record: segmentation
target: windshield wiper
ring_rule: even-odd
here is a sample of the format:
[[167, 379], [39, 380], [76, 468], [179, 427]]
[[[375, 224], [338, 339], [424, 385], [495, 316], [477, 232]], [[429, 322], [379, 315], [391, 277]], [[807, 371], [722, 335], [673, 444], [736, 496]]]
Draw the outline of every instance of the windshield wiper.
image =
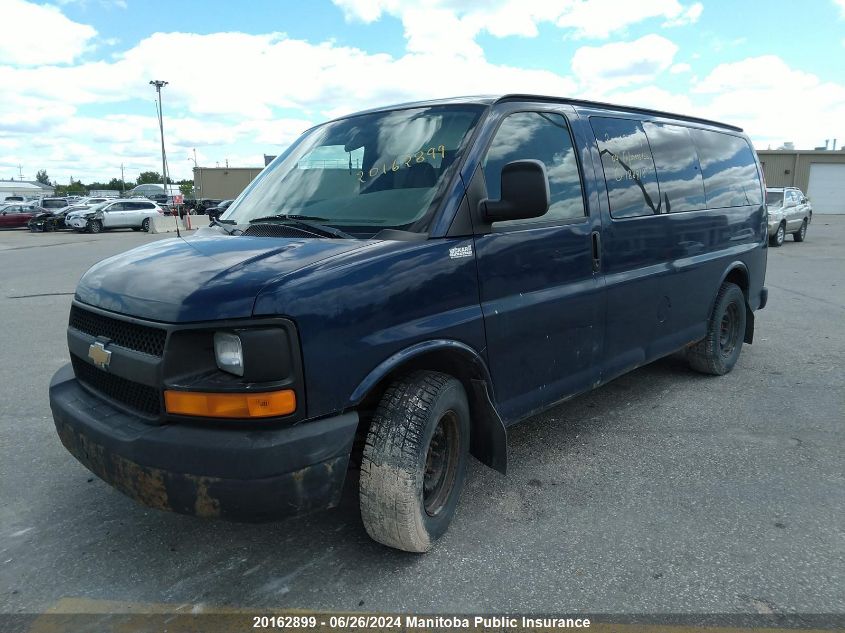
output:
[[294, 225], [298, 225], [321, 233], [325, 236], [336, 237], [344, 239], [356, 239], [354, 236], [333, 227], [318, 223], [318, 221], [328, 221], [330, 219], [316, 216], [291, 214], [277, 214], [269, 216], [256, 218], [249, 221], [249, 224], [278, 222], [282, 222]]
[[231, 235], [238, 233], [242, 233], [242, 231], [231, 225], [236, 225], [236, 222], [232, 220], [220, 220], [216, 218], [212, 218], [209, 223], [213, 226], [218, 226], [222, 228], [226, 234]]

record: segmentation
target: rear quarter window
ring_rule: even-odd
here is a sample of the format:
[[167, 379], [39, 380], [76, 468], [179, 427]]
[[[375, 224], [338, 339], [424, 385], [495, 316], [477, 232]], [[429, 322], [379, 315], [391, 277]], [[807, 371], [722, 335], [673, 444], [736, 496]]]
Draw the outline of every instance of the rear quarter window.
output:
[[750, 205], [762, 204], [762, 193], [758, 170], [752, 149], [743, 137], [708, 130], [692, 129], [690, 131], [698, 152], [704, 184], [707, 208], [720, 208]]
[[679, 212], [700, 210], [705, 208], [705, 192], [697, 153], [688, 128], [675, 125], [647, 122], [643, 124], [655, 162], [663, 212]]
[[595, 135], [606, 182], [611, 216], [617, 219], [657, 214], [665, 211], [660, 201], [654, 161], [644, 129], [640, 121], [611, 117], [590, 117], [590, 123]]

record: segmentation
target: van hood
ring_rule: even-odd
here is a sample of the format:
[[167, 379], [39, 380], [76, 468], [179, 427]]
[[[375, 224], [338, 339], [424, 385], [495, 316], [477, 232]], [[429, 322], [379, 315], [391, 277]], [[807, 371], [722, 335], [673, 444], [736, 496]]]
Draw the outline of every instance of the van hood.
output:
[[103, 260], [87, 271], [78, 284], [75, 295], [78, 301], [107, 310], [140, 318], [172, 323], [251, 317], [254, 302], [262, 287], [287, 274], [340, 254], [364, 247], [369, 242], [362, 240], [324, 239], [295, 239], [234, 236], [215, 236], [162, 240]]

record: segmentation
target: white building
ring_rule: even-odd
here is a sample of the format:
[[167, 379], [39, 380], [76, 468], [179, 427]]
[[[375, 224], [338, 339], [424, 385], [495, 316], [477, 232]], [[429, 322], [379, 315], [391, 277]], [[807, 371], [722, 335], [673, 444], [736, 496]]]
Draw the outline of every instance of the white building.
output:
[[0, 180], [0, 202], [11, 196], [20, 196], [26, 199], [34, 199], [53, 196], [56, 190], [53, 187], [36, 182], [17, 180]]

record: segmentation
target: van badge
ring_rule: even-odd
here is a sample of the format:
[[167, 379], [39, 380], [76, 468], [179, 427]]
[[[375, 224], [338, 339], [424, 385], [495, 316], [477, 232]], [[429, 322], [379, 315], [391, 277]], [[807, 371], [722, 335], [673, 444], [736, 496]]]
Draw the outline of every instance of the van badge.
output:
[[105, 370], [109, 365], [112, 353], [111, 351], [105, 349], [104, 343], [97, 341], [90, 345], [88, 352], [88, 356], [98, 368]]
[[467, 245], [465, 246], [459, 246], [453, 247], [449, 249], [449, 255], [451, 259], [461, 258], [468, 257], [472, 257], [473, 254], [472, 245]]

